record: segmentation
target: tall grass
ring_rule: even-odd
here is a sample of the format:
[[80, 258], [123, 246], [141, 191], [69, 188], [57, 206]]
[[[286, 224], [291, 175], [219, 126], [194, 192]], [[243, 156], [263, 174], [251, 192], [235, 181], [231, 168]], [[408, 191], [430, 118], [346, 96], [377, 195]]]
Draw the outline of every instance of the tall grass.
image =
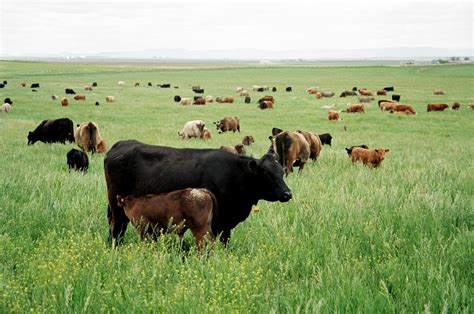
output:
[[[412, 67], [252, 67], [178, 69], [138, 66], [0, 62], [3, 78], [9, 83], [0, 96], [14, 99], [12, 112], [0, 115], [0, 257], [0, 312], [301, 312], [473, 312], [473, 276], [474, 166], [473, 113], [465, 108], [473, 100], [473, 65]], [[303, 172], [290, 174], [286, 180], [295, 195], [289, 203], [258, 203], [259, 210], [234, 229], [229, 247], [217, 245], [200, 254], [196, 252], [192, 236], [187, 234], [182, 245], [174, 234], [161, 237], [157, 243], [141, 242], [132, 227], [128, 228], [124, 245], [114, 251], [107, 246], [106, 194], [102, 155], [90, 155], [90, 168], [86, 174], [67, 171], [66, 152], [76, 145], [44, 144], [26, 145], [26, 137], [43, 119], [69, 117], [76, 123], [91, 120], [97, 122], [109, 146], [121, 139], [134, 138], [148, 143], [178, 147], [214, 147], [239, 143], [243, 135], [252, 134], [257, 142], [246, 150], [257, 158], [269, 148], [268, 136], [273, 125], [293, 131], [297, 128], [333, 134], [333, 147], [325, 146], [318, 161], [307, 165]], [[337, 93], [354, 85], [373, 89], [393, 84], [404, 102], [411, 103], [419, 113], [415, 116], [403, 116], [379, 112], [376, 104], [369, 105], [366, 114], [343, 114], [344, 120], [338, 123], [328, 121], [322, 105], [336, 103], [340, 109], [354, 98], [317, 100], [305, 93], [306, 88], [314, 85]], [[214, 134], [210, 142], [177, 139], [176, 133], [188, 119], [203, 119], [212, 129], [212, 122], [229, 115], [241, 117], [242, 133]], [[350, 162], [343, 148], [355, 144], [391, 148], [380, 169], [372, 169]], [[172, 102], [173, 95], [192, 96], [189, 86], [198, 83], [212, 96], [234, 95], [237, 103], [182, 107]], [[256, 84], [277, 86], [275, 110], [260, 111], [256, 107], [257, 92], [252, 93], [253, 103], [247, 106], [235, 92], [237, 85], [249, 88]], [[85, 102], [72, 101], [70, 106], [62, 107], [50, 98], [52, 93], [63, 97], [66, 86], [88, 96]], [[444, 101], [450, 104], [456, 100], [463, 104], [460, 111], [426, 113], [426, 102]], [[19, 87], [19, 82], [40, 82], [38, 93]], [[160, 90], [155, 84], [168, 82], [180, 89]], [[94, 80], [100, 85], [91, 93], [81, 90]], [[432, 96], [434, 88], [444, 88], [446, 96]], [[116, 95], [117, 103], [105, 103], [105, 95]], [[293, 86], [294, 93], [283, 92], [285, 86]], [[122, 89], [117, 84], [118, 79], [128, 82]], [[135, 81], [141, 82], [141, 87], [132, 87]]]

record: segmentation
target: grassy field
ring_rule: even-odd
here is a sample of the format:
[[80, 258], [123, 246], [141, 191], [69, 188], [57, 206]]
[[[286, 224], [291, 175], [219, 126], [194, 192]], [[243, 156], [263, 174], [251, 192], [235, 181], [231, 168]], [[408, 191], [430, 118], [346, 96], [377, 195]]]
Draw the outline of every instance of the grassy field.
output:
[[[10, 97], [14, 102], [11, 113], [0, 115], [0, 313], [47, 312], [211, 312], [361, 312], [365, 313], [408, 312], [472, 312], [474, 272], [473, 235], [474, 209], [474, 111], [465, 108], [474, 100], [474, 65], [407, 67], [278, 67], [164, 68], [151, 64], [66, 64], [23, 62], [0, 62], [1, 81], [8, 80], [7, 88], [0, 89], [1, 98]], [[291, 173], [286, 180], [294, 195], [290, 203], [258, 203], [260, 209], [234, 229], [229, 247], [216, 246], [208, 254], [197, 254], [191, 233], [185, 236], [185, 250], [174, 235], [163, 236], [158, 243], [141, 243], [132, 226], [128, 228], [124, 245], [114, 251], [107, 246], [106, 191], [103, 170], [103, 155], [89, 155], [91, 165], [87, 174], [67, 171], [66, 154], [74, 145], [36, 143], [28, 147], [26, 137], [42, 120], [67, 117], [78, 123], [90, 120], [97, 122], [109, 146], [121, 139], [137, 139], [146, 143], [182, 147], [216, 147], [237, 144], [244, 135], [253, 135], [256, 141], [246, 152], [258, 158], [269, 148], [268, 136], [273, 126], [289, 130], [302, 129], [333, 134], [333, 147], [324, 146], [319, 161], [307, 165], [302, 173]], [[403, 102], [412, 104], [419, 114], [410, 116], [380, 112], [375, 102], [368, 106], [366, 114], [343, 114], [343, 122], [330, 122], [321, 106], [334, 103], [341, 109], [354, 98], [316, 99], [305, 92], [310, 85], [339, 93], [354, 86], [375, 89], [393, 85]], [[380, 169], [371, 169], [351, 162], [343, 148], [357, 144], [390, 148]], [[234, 91], [238, 85], [248, 89], [253, 85], [277, 86], [275, 110], [259, 111], [255, 102], [246, 105]], [[236, 97], [236, 103], [183, 107], [173, 102], [173, 95], [193, 96], [189, 86], [198, 84], [205, 88], [205, 95]], [[187, 120], [204, 119], [213, 134], [212, 141], [180, 140], [176, 135]], [[240, 117], [242, 134], [219, 134], [213, 128], [212, 122], [229, 115]], [[87, 101], [73, 101], [67, 108], [50, 99], [52, 94], [63, 96], [66, 86], [86, 95]], [[426, 104], [433, 101], [461, 102], [460, 111], [426, 112]], [[37, 93], [19, 86], [21, 82], [42, 84]], [[157, 83], [170, 83], [180, 88], [167, 90], [156, 87]], [[92, 92], [83, 91], [83, 87], [95, 81], [99, 84]], [[446, 96], [434, 96], [431, 91], [438, 88], [445, 90]], [[106, 95], [116, 95], [117, 103], [105, 103]], [[293, 86], [294, 93], [284, 93], [285, 86]], [[117, 86], [119, 79], [127, 82], [125, 87]]]

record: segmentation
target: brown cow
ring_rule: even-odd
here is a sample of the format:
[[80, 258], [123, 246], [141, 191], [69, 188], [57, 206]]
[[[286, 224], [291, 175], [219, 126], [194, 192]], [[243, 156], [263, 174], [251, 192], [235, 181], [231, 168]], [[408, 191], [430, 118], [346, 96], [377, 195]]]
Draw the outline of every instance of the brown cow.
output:
[[231, 131], [235, 132], [236, 131], [240, 132], [240, 119], [237, 117], [226, 117], [214, 123], [216, 125], [216, 129], [219, 130], [219, 134], [227, 131]]
[[198, 97], [200, 98], [195, 99], [193, 103], [195, 105], [205, 105], [206, 103], [206, 99], [202, 97]]
[[208, 127], [204, 127], [201, 135], [201, 138], [205, 140], [209, 140], [213, 137], [212, 136], [210, 132], [207, 128]]
[[365, 88], [361, 89], [359, 89], [359, 94], [362, 96], [373, 96], [373, 93], [369, 90]]
[[249, 146], [253, 143], [255, 142], [253, 136], [249, 135], [251, 136], [245, 136], [242, 140], [242, 144], [245, 145]]
[[96, 123], [91, 121], [87, 121], [80, 124], [75, 132], [75, 140], [76, 144], [86, 152], [93, 151], [91, 152], [96, 152], [97, 147], [101, 140], [99, 129]]
[[60, 102], [61, 102], [61, 105], [64, 106], [68, 106], [69, 102], [69, 100], [67, 98], [63, 97]]
[[427, 106], [427, 112], [434, 111], [443, 111], [450, 107], [446, 104], [442, 103], [429, 103]]
[[322, 149], [322, 144], [319, 135], [315, 133], [301, 130], [297, 130], [297, 133], [299, 133], [303, 135], [307, 141], [309, 145], [310, 150], [310, 154], [309, 158], [316, 161], [319, 156]]
[[440, 90], [434, 90], [433, 93], [435, 95], [445, 95], [444, 91]]
[[352, 148], [351, 157], [353, 164], [357, 161], [362, 161], [364, 165], [371, 166], [375, 168], [379, 167], [381, 163], [384, 159], [385, 153], [389, 152], [389, 149], [379, 148], [371, 150], [372, 149], [367, 149], [359, 147]]
[[307, 89], [307, 92], [310, 94], [316, 94], [318, 91], [318, 87], [311, 87]]
[[135, 82], [134, 87], [139, 87], [140, 83], [139, 82]]
[[364, 104], [357, 103], [351, 104], [350, 103], [347, 105], [346, 112], [348, 113], [357, 112], [361, 112], [365, 113], [364, 108]]
[[210, 95], [209, 95], [205, 97], [206, 102], [209, 103], [213, 103], [214, 101], [214, 97]]
[[385, 95], [387, 95], [387, 91], [383, 89], [378, 89], [380, 90], [377, 90], [376, 94], [379, 95], [387, 96]]
[[322, 98], [322, 93], [321, 92], [317, 92], [315, 93], [316, 97], [315, 95], [316, 99], [318, 99]]
[[349, 148], [345, 148], [346, 151], [349, 157], [351, 157], [352, 151], [353, 149], [357, 147], [366, 149], [370, 148], [367, 145], [363, 144], [361, 145], [356, 145], [352, 146]]
[[338, 111], [329, 111], [328, 114], [328, 120], [333, 120], [338, 121], [342, 120]]
[[461, 105], [460, 104], [459, 102], [454, 102], [452, 105], [451, 109], [454, 110], [459, 110]]
[[257, 107], [263, 110], [266, 109], [273, 109], [273, 102], [269, 101], [261, 101]]
[[107, 150], [108, 146], [104, 139], [101, 139], [98, 143], [96, 147], [96, 152], [101, 153], [105, 153]]
[[382, 102], [379, 104], [382, 111], [395, 111], [395, 109], [398, 103], [388, 101], [386, 102]]
[[400, 113], [404, 113], [408, 115], [412, 114], [415, 115], [416, 115], [416, 112], [411, 105], [406, 104], [399, 104], [395, 107], [395, 111]]
[[243, 144], [238, 144], [234, 146], [221, 146], [220, 149], [238, 155], [245, 155], [246, 153], [245, 149]]
[[57, 100], [60, 98], [58, 96], [53, 94], [51, 97], [52, 100]]
[[156, 240], [157, 236], [162, 232], [176, 232], [181, 238], [188, 227], [192, 232], [198, 247], [200, 249], [207, 233], [213, 241], [214, 237], [211, 228], [211, 223], [213, 215], [217, 215], [218, 208], [216, 199], [212, 192], [206, 189], [188, 188], [167, 193], [146, 195], [139, 197], [128, 196], [124, 197], [117, 195], [118, 206], [123, 208], [127, 217], [132, 223], [140, 235], [141, 239], [145, 239], [148, 236]]
[[263, 97], [258, 100], [258, 104], [259, 103], [263, 101], [272, 101], [270, 102], [275, 103], [274, 97], [273, 96], [269, 96], [267, 95]]
[[234, 101], [234, 100], [233, 96], [227, 96], [223, 98], [219, 97], [216, 98], [216, 102], [221, 103], [233, 103]]
[[474, 110], [474, 103], [469, 104], [468, 107], [467, 105], [468, 109]]
[[115, 96], [106, 96], [106, 102], [115, 102]]
[[272, 146], [270, 150], [277, 153], [278, 157], [279, 155], [278, 162], [283, 166], [286, 177], [291, 172], [293, 172], [293, 166], [298, 166], [300, 173], [303, 169], [305, 164], [309, 158], [310, 154], [310, 149], [309, 144], [305, 138], [302, 134], [295, 132], [285, 131], [280, 133], [274, 137], [269, 137], [272, 142]]
[[76, 100], [86, 100], [86, 96], [84, 95], [75, 95], [74, 98]]

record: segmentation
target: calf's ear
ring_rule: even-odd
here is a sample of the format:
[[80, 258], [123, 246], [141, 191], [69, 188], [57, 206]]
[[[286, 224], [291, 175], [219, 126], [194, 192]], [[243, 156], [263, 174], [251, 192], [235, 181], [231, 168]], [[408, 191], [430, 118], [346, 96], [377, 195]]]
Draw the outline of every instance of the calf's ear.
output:
[[251, 160], [248, 162], [248, 166], [249, 168], [252, 173], [256, 173], [258, 169], [258, 162], [255, 160]]

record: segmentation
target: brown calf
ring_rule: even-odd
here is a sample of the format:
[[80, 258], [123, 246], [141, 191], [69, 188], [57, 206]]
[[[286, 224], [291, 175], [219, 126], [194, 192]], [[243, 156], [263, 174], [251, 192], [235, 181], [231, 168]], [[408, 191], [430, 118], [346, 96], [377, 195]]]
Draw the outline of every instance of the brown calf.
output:
[[243, 144], [238, 144], [234, 146], [221, 146], [220, 149], [224, 150], [231, 153], [238, 155], [245, 155], [246, 153], [245, 149]]
[[373, 96], [373, 94], [370, 90], [363, 88], [365, 89], [359, 89], [359, 94], [363, 96]]
[[340, 116], [338, 111], [329, 111], [328, 114], [328, 120], [334, 120], [339, 121], [343, 119]]
[[355, 147], [352, 149], [351, 156], [352, 162], [354, 163], [357, 161], [362, 161], [364, 165], [371, 166], [375, 168], [379, 167], [384, 158], [386, 152], [389, 152], [389, 149], [379, 148], [371, 150], [372, 149], [367, 149], [359, 147]]
[[226, 117], [218, 121], [213, 123], [216, 125], [216, 129], [221, 131], [218, 132], [221, 133], [228, 131], [232, 131], [234, 132], [236, 131], [240, 132], [240, 119], [237, 117]]
[[377, 93], [375, 94], [380, 95], [386, 96], [387, 95], [387, 91], [383, 89], [377, 90]]
[[451, 109], [454, 110], [459, 110], [461, 105], [460, 104], [459, 102], [454, 102], [452, 105]]
[[245, 145], [249, 146], [250, 145], [255, 142], [253, 136], [249, 135], [251, 136], [245, 136], [242, 140], [242, 144]]
[[162, 230], [167, 232], [171, 231], [183, 236], [187, 228], [191, 229], [196, 241], [198, 248], [200, 248], [207, 233], [214, 240], [214, 236], [211, 229], [211, 223], [213, 214], [217, 214], [217, 201], [214, 195], [206, 189], [189, 188], [166, 193], [149, 195], [138, 197], [129, 196], [125, 197], [117, 195], [118, 206], [123, 207], [126, 215], [137, 230], [143, 240], [149, 235], [155, 240]]

